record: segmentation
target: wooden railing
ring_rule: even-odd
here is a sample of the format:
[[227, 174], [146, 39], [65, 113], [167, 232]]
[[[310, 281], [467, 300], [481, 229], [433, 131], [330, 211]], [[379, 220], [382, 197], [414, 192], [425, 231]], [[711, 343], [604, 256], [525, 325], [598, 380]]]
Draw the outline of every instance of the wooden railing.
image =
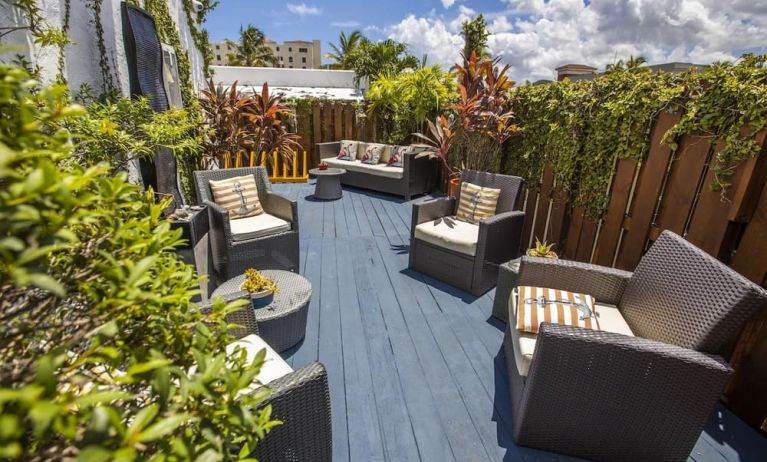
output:
[[267, 168], [270, 181], [277, 183], [299, 183], [308, 181], [310, 169], [308, 155], [305, 150], [300, 153], [293, 153], [292, 158], [285, 158], [276, 151], [270, 154], [263, 152], [258, 154], [253, 151], [247, 153], [243, 151], [235, 154], [227, 153], [223, 159], [223, 168], [235, 168], [261, 166]]

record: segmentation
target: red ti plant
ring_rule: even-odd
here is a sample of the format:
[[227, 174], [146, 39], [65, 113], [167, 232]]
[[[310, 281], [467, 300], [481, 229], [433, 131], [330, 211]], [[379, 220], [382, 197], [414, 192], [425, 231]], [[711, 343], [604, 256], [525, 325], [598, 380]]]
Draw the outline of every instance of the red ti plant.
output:
[[453, 117], [446, 117], [441, 115], [436, 118], [436, 124], [429, 120], [427, 122], [431, 136], [416, 133], [412, 134], [425, 142], [412, 145], [415, 147], [426, 148], [423, 152], [418, 154], [417, 157], [422, 157], [426, 156], [439, 159], [448, 172], [450, 177], [457, 177], [460, 173], [458, 170], [454, 169], [450, 162], [449, 156], [453, 145], [456, 139], [456, 132], [453, 128], [455, 124]]
[[[286, 161], [293, 162], [295, 151], [301, 148], [299, 141], [300, 135], [289, 132], [283, 119], [290, 114], [290, 108], [282, 103], [280, 95], [270, 95], [268, 83], [264, 83], [260, 94], [254, 94], [253, 103], [245, 109], [245, 116], [248, 122], [248, 127], [254, 132], [254, 144], [253, 149], [258, 153], [271, 153], [276, 152]], [[267, 155], [267, 162], [272, 162], [272, 156]]]

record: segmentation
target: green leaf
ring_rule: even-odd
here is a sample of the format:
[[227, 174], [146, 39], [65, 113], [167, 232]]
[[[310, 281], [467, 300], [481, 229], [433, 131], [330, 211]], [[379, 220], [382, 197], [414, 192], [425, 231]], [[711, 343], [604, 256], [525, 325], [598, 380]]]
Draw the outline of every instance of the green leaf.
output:
[[66, 291], [63, 285], [61, 284], [52, 277], [41, 273], [33, 273], [28, 275], [28, 279], [30, 283], [39, 288], [50, 292], [57, 296], [62, 297], [66, 296]]
[[188, 414], [179, 414], [177, 415], [173, 415], [163, 419], [149, 427], [138, 436], [138, 441], [143, 442], [150, 442], [161, 438], [171, 433], [191, 418]]
[[159, 411], [159, 406], [153, 403], [142, 409], [137, 413], [135, 418], [128, 429], [126, 436], [131, 437], [140, 433], [157, 415]]

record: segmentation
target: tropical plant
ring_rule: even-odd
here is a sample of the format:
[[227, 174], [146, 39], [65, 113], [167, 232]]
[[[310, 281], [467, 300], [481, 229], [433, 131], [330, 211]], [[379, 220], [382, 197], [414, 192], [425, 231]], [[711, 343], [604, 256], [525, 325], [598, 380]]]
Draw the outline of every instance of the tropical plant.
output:
[[407, 44], [397, 42], [389, 39], [378, 42], [362, 39], [359, 44], [348, 56], [347, 64], [349, 68], [355, 71], [355, 78], [358, 84], [365, 77], [372, 83], [381, 75], [396, 75], [406, 69], [416, 69], [419, 65], [419, 60], [408, 52]]
[[435, 124], [428, 120], [428, 125], [430, 136], [419, 133], [413, 133], [415, 137], [421, 139], [424, 143], [417, 143], [412, 146], [425, 148], [425, 150], [416, 157], [427, 157], [439, 159], [450, 177], [457, 177], [461, 172], [455, 169], [450, 160], [450, 156], [456, 139], [455, 122], [453, 117], [446, 117], [441, 115], [436, 118]]
[[619, 60], [617, 62], [606, 65], [606, 72], [611, 72], [620, 70], [635, 71], [644, 70], [642, 71], [647, 71], [651, 70], [648, 67], [644, 66], [647, 62], [645, 58], [641, 56], [635, 57], [632, 54], [627, 61]]
[[229, 65], [234, 66], [259, 67], [277, 66], [277, 60], [270, 47], [266, 45], [266, 39], [262, 31], [250, 24], [244, 28], [241, 26], [239, 43], [228, 41], [229, 44], [235, 47], [236, 51], [228, 55]]
[[341, 32], [339, 36], [339, 44], [337, 45], [331, 43], [330, 46], [332, 51], [325, 54], [325, 57], [334, 61], [333, 68], [338, 69], [348, 69], [350, 57], [360, 44], [365, 39], [361, 32], [357, 30], [353, 31], [347, 36], [345, 32]]
[[527, 256], [557, 259], [558, 255], [552, 250], [555, 245], [554, 243], [548, 244], [545, 241], [541, 242], [536, 236], [536, 241], [534, 247], [527, 250], [526, 254]]
[[[292, 162], [296, 150], [300, 149], [299, 136], [290, 132], [284, 120], [292, 116], [290, 107], [282, 103], [281, 96], [270, 94], [268, 84], [263, 85], [260, 93], [252, 94], [245, 94], [239, 91], [236, 80], [229, 88], [218, 86], [211, 79], [200, 98], [206, 132], [204, 149], [221, 167], [224, 163], [224, 159], [233, 154], [244, 152], [255, 152], [261, 155], [277, 152], [285, 161]], [[266, 155], [266, 161], [269, 165], [273, 160], [272, 155]]]
[[471, 56], [473, 52], [480, 58], [488, 58], [489, 56], [487, 49], [488, 38], [490, 34], [487, 30], [487, 24], [484, 16], [481, 14], [474, 19], [462, 22], [462, 30], [461, 34], [464, 40], [463, 56]]
[[250, 268], [245, 270], [245, 279], [241, 285], [241, 290], [249, 293], [254, 294], [266, 291], [270, 292], [274, 294], [280, 292], [273, 278], [264, 275], [254, 268]]
[[0, 457], [15, 460], [232, 460], [245, 458], [276, 423], [270, 419], [270, 407], [262, 404], [269, 391], [254, 381], [264, 360], [264, 351], [249, 363], [243, 350], [227, 356], [225, 349], [232, 339], [224, 316], [243, 305], [215, 303], [205, 313], [190, 300], [199, 290], [199, 279], [190, 266], [181, 262], [173, 248], [181, 243], [181, 234], [160, 217], [167, 203], [156, 203], [151, 191], [144, 193], [103, 163], [88, 165], [72, 161], [70, 152], [79, 148], [64, 122], [87, 116], [84, 108], [69, 104], [64, 86], [40, 87], [23, 70], [0, 64], [0, 201], [0, 429]]

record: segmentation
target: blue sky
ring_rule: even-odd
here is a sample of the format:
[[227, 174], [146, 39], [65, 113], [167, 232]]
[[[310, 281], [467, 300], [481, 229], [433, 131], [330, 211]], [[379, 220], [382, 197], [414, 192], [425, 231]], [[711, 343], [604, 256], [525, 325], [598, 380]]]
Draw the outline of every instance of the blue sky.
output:
[[342, 30], [361, 29], [371, 40], [390, 38], [406, 43], [417, 57], [427, 53], [430, 63], [448, 67], [458, 59], [462, 43], [460, 23], [481, 13], [487, 18], [490, 31], [489, 47], [492, 54], [511, 66], [510, 75], [518, 81], [553, 78], [555, 66], [573, 62], [593, 65], [599, 68], [632, 55], [643, 56], [651, 63], [678, 61], [705, 64], [720, 60], [735, 60], [744, 50], [764, 52], [767, 46], [767, 1], [761, 0], [412, 0], [289, 0], [285, 2], [255, 2], [251, 0], [222, 0], [220, 5], [211, 13], [205, 26], [214, 42], [226, 38], [236, 39], [241, 25], [253, 24], [274, 40], [301, 39], [321, 39], [324, 54]]

